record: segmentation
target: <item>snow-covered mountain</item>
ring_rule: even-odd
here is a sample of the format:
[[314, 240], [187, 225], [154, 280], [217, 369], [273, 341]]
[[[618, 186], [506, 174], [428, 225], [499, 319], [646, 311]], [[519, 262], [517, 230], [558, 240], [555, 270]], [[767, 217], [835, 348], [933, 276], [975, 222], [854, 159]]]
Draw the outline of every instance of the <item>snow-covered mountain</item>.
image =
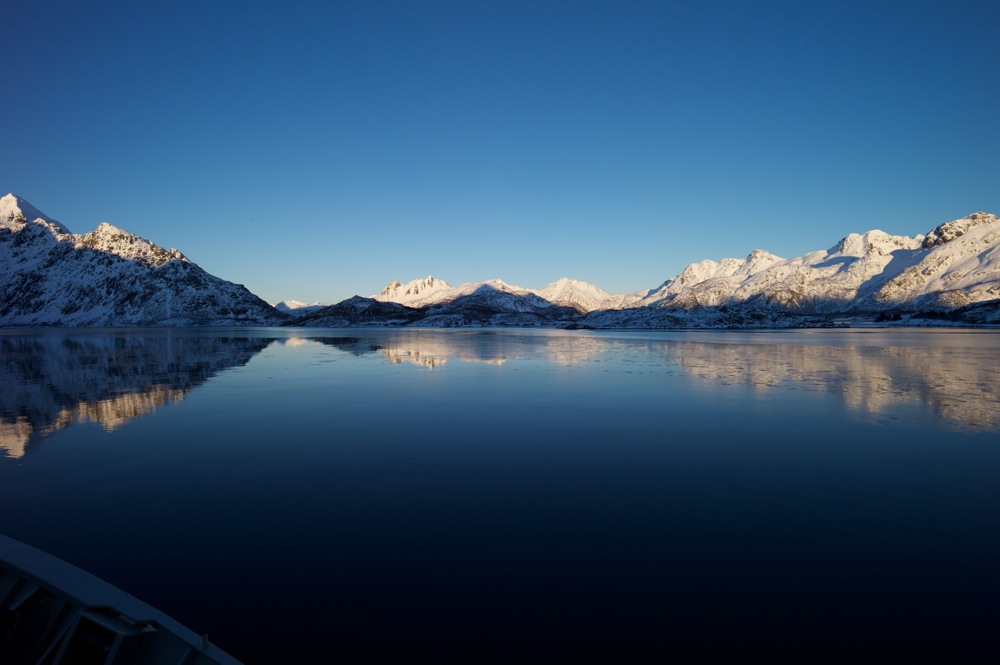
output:
[[59, 222], [47, 216], [22, 198], [10, 193], [0, 199], [0, 229], [4, 228], [15, 231], [23, 223], [37, 219], [41, 219], [53, 226], [61, 233], [70, 234], [69, 229]]
[[464, 284], [449, 291], [447, 300], [422, 308], [427, 315], [420, 325], [444, 326], [485, 325], [510, 325], [514, 326], [545, 325], [555, 321], [570, 321], [578, 318], [578, 313], [571, 308], [557, 305], [529, 290], [507, 284], [497, 278], [485, 282]]
[[412, 307], [418, 307], [441, 302], [449, 299], [447, 295], [453, 288], [446, 282], [429, 276], [422, 279], [416, 279], [404, 284], [397, 281], [391, 282], [378, 294], [372, 296], [373, 299], [384, 302], [393, 302]]
[[695, 309], [748, 303], [802, 313], [869, 312], [897, 308], [951, 308], [1000, 298], [1000, 223], [995, 215], [979, 213], [939, 226], [925, 236], [893, 236], [878, 230], [848, 235], [828, 250], [812, 252], [792, 259], [782, 259], [757, 249], [744, 260], [704, 261], [690, 266], [642, 299], [637, 305], [689, 311]]
[[[775, 325], [789, 315], [830, 316], [919, 311], [931, 315], [1000, 300], [1000, 222], [995, 215], [980, 212], [942, 225], [922, 236], [893, 236], [877, 230], [847, 236], [828, 249], [785, 260], [758, 249], [743, 260], [703, 261], [689, 266], [636, 303], [616, 311], [597, 311], [584, 322], [595, 327], [621, 326], [706, 325]], [[964, 319], [972, 321], [995, 321], [998, 315], [989, 308], [978, 307]]]
[[421, 311], [393, 302], [385, 302], [359, 296], [355, 296], [344, 301], [309, 313], [293, 320], [294, 325], [310, 327], [345, 327], [357, 325], [371, 326], [404, 325], [415, 322], [421, 318]]
[[563, 278], [541, 289], [527, 289], [492, 280], [448, 287], [433, 277], [403, 285], [393, 281], [376, 299], [404, 303], [425, 313], [418, 325], [554, 325], [574, 321], [592, 327], [758, 326], [791, 325], [800, 320], [794, 317], [828, 317], [918, 311], [929, 315], [975, 306], [967, 320], [990, 321], [997, 319], [1000, 300], [1000, 222], [994, 214], [976, 213], [942, 225], [924, 235], [894, 236], [878, 230], [849, 234], [831, 247], [786, 260], [759, 248], [742, 259], [705, 260], [688, 265], [675, 277], [650, 290], [633, 294], [610, 294], [589, 283]]
[[941, 308], [947, 309], [1000, 299], [1000, 223], [996, 215], [980, 212], [936, 227], [923, 238], [920, 260], [909, 265], [902, 265], [871, 294], [870, 302], [886, 306], [898, 306], [914, 303], [920, 307]]
[[[414, 280], [406, 284], [394, 281], [372, 298], [385, 302], [394, 302], [417, 308], [440, 306], [474, 296], [484, 304], [514, 311], [526, 312], [556, 306], [573, 308], [582, 314], [598, 309], [618, 308], [625, 303], [634, 301], [634, 297], [609, 294], [599, 287], [578, 280], [563, 278], [541, 289], [530, 289], [508, 284], [499, 279], [466, 283], [453, 287], [442, 280], [430, 277]], [[531, 296], [537, 296], [540, 301]]]
[[371, 298], [355, 297], [334, 305], [283, 301], [274, 309], [242, 287], [208, 274], [175, 249], [167, 250], [108, 223], [89, 233], [78, 236], [16, 195], [0, 198], [0, 325], [127, 325], [268, 324], [286, 321], [308, 326], [401, 325], [438, 326], [492, 326], [685, 327], [801, 325], [805, 316], [820, 324], [845, 316], [933, 316], [973, 322], [1000, 322], [1000, 219], [982, 212], [941, 225], [923, 235], [895, 236], [876, 230], [846, 236], [830, 248], [785, 259], [758, 248], [742, 259], [706, 260], [694, 263], [653, 289], [631, 294], [611, 294], [592, 284], [564, 277], [538, 290], [514, 286], [497, 279], [453, 285], [431, 276], [403, 284], [396, 280]]
[[328, 327], [359, 325], [415, 325], [431, 327], [494, 326], [532, 326], [549, 325], [554, 321], [569, 321], [579, 317], [575, 311], [555, 305], [527, 290], [508, 285], [499, 280], [491, 280], [487, 282], [466, 284], [444, 290], [421, 302], [430, 300], [432, 304], [415, 307], [391, 301], [357, 296], [293, 320], [294, 325]]
[[598, 310], [613, 309], [619, 309], [636, 303], [643, 294], [611, 294], [592, 284], [578, 280], [567, 278], [562, 278], [533, 293], [556, 305], [569, 307], [583, 314]]
[[314, 303], [310, 304], [301, 301], [293, 300], [285, 300], [278, 302], [274, 307], [279, 311], [294, 316], [302, 316], [319, 310], [325, 307], [329, 307], [332, 303], [323, 303], [318, 301]]
[[551, 306], [551, 303], [540, 297], [530, 290], [508, 284], [499, 279], [493, 279], [483, 282], [469, 282], [435, 294], [433, 305], [439, 308], [445, 305], [451, 304], [460, 299], [472, 299], [482, 305], [513, 311], [530, 311]]
[[884, 281], [917, 259], [923, 237], [892, 236], [876, 230], [861, 235], [850, 234], [828, 250], [812, 252], [792, 259], [782, 259], [762, 250], [755, 250], [745, 260], [725, 259], [719, 262], [705, 261], [687, 266], [676, 278], [666, 282], [640, 301], [638, 305], [689, 310], [758, 300], [790, 310], [831, 311], [855, 306], [858, 298], [869, 294]]
[[422, 312], [420, 325], [443, 327], [475, 325], [543, 325], [553, 318], [561, 320], [566, 318], [565, 308], [557, 306], [529, 289], [510, 285], [498, 279], [467, 283], [452, 287], [442, 280], [429, 276], [423, 279], [414, 280], [405, 285], [397, 281], [392, 282], [378, 294], [372, 298], [380, 302], [401, 304]]
[[57, 325], [82, 326], [240, 324], [266, 324], [280, 321], [284, 316], [243, 287], [210, 275], [175, 249], [168, 250], [106, 222], [90, 233], [76, 235], [23, 200], [11, 194], [0, 199], [0, 309], [0, 325]]

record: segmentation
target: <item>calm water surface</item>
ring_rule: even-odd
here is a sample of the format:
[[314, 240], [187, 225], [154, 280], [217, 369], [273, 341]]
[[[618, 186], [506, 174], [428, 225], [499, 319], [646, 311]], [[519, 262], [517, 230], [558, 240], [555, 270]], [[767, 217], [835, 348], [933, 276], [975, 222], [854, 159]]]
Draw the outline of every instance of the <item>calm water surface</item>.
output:
[[158, 330], [0, 331], [0, 531], [95, 573], [167, 612], [246, 662], [398, 662], [428, 655], [471, 662], [602, 659], [750, 660], [994, 662], [1000, 641], [1000, 333], [979, 331], [877, 330], [770, 332], [603, 333], [550, 331]]

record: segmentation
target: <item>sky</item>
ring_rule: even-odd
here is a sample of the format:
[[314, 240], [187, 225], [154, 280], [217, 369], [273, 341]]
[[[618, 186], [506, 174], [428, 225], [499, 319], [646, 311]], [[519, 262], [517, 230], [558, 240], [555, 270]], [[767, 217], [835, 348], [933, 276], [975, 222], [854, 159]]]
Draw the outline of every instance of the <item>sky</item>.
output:
[[496, 278], [532, 289], [569, 276], [621, 294], [654, 288], [694, 261], [744, 256], [757, 247], [787, 258], [831, 246], [846, 234], [874, 229], [911, 236], [978, 210], [1000, 213], [1000, 3], [989, 1], [822, 2], [436, 1], [260, 2], [231, 0], [63, 3], [34, 0], [5, 7], [6, 43], [0, 67], [5, 94], [0, 113], [5, 158], [0, 161], [0, 190], [15, 193], [80, 234], [108, 221], [167, 248], [176, 247], [210, 273], [241, 284], [271, 303], [286, 299], [329, 302], [376, 293], [389, 282], [433, 275], [454, 284]]

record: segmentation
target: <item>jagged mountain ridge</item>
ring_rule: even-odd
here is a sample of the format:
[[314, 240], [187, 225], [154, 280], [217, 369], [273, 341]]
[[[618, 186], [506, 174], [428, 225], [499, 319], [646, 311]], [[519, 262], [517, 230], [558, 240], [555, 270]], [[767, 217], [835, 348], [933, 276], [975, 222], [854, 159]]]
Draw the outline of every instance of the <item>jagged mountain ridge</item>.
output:
[[994, 214], [976, 213], [965, 218], [939, 226], [925, 236], [893, 236], [877, 230], [847, 236], [828, 250], [815, 252], [784, 260], [752, 254], [730, 274], [684, 283], [685, 272], [642, 301], [640, 305], [688, 311], [706, 307], [747, 304], [799, 313], [876, 312], [900, 308], [923, 309], [950, 309], [1000, 298], [1000, 222]]
[[891, 236], [875, 229], [862, 235], [850, 234], [828, 250], [812, 252], [790, 259], [783, 259], [757, 249], [741, 262], [730, 259], [715, 264], [704, 262], [690, 266], [639, 302], [640, 306], [688, 310], [752, 302], [787, 310], [813, 313], [850, 310], [864, 305], [864, 299], [905, 266], [919, 262], [922, 237]]
[[[830, 248], [786, 260], [758, 248], [743, 259], [706, 260], [688, 265], [677, 276], [648, 291], [634, 294], [609, 294], [594, 285], [565, 278], [537, 290], [511, 286], [497, 279], [439, 290], [407, 303], [424, 310], [428, 316], [420, 325], [437, 325], [442, 308], [446, 306], [455, 314], [474, 302], [470, 297], [490, 288], [495, 292], [492, 303], [508, 314], [531, 312], [533, 317], [522, 317], [520, 325], [532, 325], [535, 314], [545, 317], [546, 306], [530, 298], [541, 298], [553, 306], [573, 309], [581, 315], [580, 322], [597, 327], [623, 327], [713, 325], [777, 325], [785, 315], [858, 315], [906, 309], [944, 311], [1000, 300], [1000, 222], [995, 215], [980, 212], [939, 226], [925, 235], [895, 236], [876, 230], [846, 236]], [[391, 303], [395, 294], [415, 286], [394, 282], [374, 298]], [[570, 320], [564, 310], [550, 324]], [[502, 303], [499, 293], [517, 302]], [[446, 325], [459, 325], [452, 316]]]
[[285, 316], [243, 287], [207, 273], [174, 248], [169, 250], [105, 222], [89, 233], [76, 235], [20, 198], [10, 194], [0, 199], [0, 287], [4, 296], [0, 304], [0, 325], [62, 325], [73, 326], [269, 324], [281, 321]]
[[[417, 308], [439, 307], [476, 294], [481, 301], [488, 294], [492, 294], [492, 299], [501, 301], [507, 297], [511, 311], [532, 311], [553, 306], [572, 308], [582, 314], [599, 309], [613, 309], [636, 300], [638, 294], [626, 295], [609, 294], [599, 287], [579, 280], [562, 278], [541, 289], [528, 289], [508, 284], [499, 279], [493, 279], [482, 282], [472, 282], [453, 287], [443, 280], [430, 276], [420, 279], [416, 279], [404, 284], [398, 281], [392, 282], [371, 298], [384, 302], [394, 302]], [[518, 297], [526, 299], [526, 302], [515, 302]], [[496, 302], [496, 306], [504, 306], [504, 302]], [[532, 298], [541, 298], [544, 302]]]
[[452, 286], [442, 280], [436, 279], [432, 276], [421, 279], [415, 279], [404, 285], [398, 281], [394, 281], [388, 284], [379, 294], [372, 296], [373, 299], [385, 302], [393, 302], [413, 307], [418, 307], [441, 302], [448, 299], [446, 294], [452, 291]]
[[978, 213], [940, 225], [923, 236], [893, 236], [878, 230], [848, 235], [830, 248], [785, 260], [758, 248], [743, 259], [706, 260], [688, 265], [677, 276], [652, 289], [632, 294], [610, 294], [592, 284], [564, 277], [541, 289], [525, 289], [496, 279], [453, 286], [432, 276], [405, 283], [393, 282], [372, 298], [356, 297], [331, 306], [284, 301], [278, 311], [242, 287], [210, 275], [173, 248], [169, 250], [105, 222], [92, 232], [78, 235], [12, 193], [0, 199], [0, 325], [144, 325], [269, 324], [291, 319], [301, 325], [415, 325], [438, 326], [491, 325], [583, 325], [597, 327], [752, 326], [794, 325], [794, 317], [853, 315], [918, 310], [978, 322], [1000, 322], [1000, 222], [994, 214]]
[[925, 236], [922, 245], [928, 253], [920, 263], [905, 267], [887, 281], [871, 296], [875, 301], [885, 304], [900, 304], [915, 302], [921, 306], [939, 309], [949, 309], [997, 300], [1000, 296], [1000, 220], [994, 215], [981, 212], [939, 226]]

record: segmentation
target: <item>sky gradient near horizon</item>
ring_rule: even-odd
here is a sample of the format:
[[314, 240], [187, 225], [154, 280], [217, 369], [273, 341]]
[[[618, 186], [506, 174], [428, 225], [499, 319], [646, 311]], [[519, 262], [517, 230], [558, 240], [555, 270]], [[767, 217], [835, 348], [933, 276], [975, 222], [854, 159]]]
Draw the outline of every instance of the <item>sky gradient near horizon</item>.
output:
[[757, 247], [788, 257], [831, 246], [848, 233], [874, 229], [911, 236], [978, 210], [1000, 213], [1000, 54], [996, 42], [1000, 4], [993, 2], [433, 2], [234, 2], [52, 3], [43, 1], [6, 8], [8, 42], [0, 67], [7, 90], [1, 118], [7, 155], [0, 166], [0, 194], [13, 192], [81, 234], [105, 220], [185, 255], [215, 275], [244, 285], [266, 300], [335, 301], [378, 292], [387, 282], [434, 275], [453, 284], [497, 278], [535, 289], [564, 276], [588, 281], [614, 293], [653, 288], [695, 260], [744, 256]]

